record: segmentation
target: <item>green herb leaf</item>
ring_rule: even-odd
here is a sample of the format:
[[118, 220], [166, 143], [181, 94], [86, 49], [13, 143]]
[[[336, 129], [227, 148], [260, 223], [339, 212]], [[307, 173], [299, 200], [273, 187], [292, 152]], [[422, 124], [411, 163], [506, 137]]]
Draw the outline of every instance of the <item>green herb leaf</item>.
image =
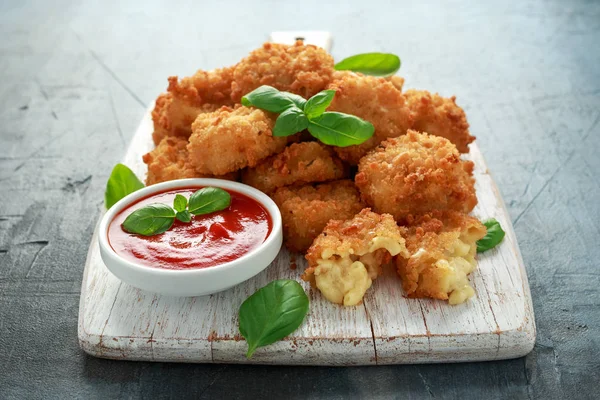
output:
[[361, 144], [372, 136], [374, 132], [374, 128], [372, 124], [357, 117], [347, 114], [336, 112], [324, 112], [322, 115], [309, 121], [308, 131], [315, 137], [325, 144], [341, 147], [348, 147], [346, 146]]
[[107, 182], [105, 193], [105, 205], [107, 209], [109, 209], [122, 198], [144, 187], [144, 185], [128, 167], [119, 163], [114, 167], [110, 176]]
[[231, 202], [231, 197], [229, 193], [223, 189], [212, 187], [206, 187], [197, 191], [190, 196], [188, 207], [191, 214], [198, 215], [208, 214], [209, 213], [222, 210], [228, 207]]
[[191, 221], [191, 215], [189, 211], [187, 210], [183, 210], [185, 211], [181, 211], [177, 212], [175, 216], [176, 218], [177, 219], [182, 222], [187, 223]]
[[180, 194], [176, 194], [176, 195], [174, 199], [173, 207], [177, 212], [181, 212], [185, 210], [187, 206], [187, 200], [184, 196]]
[[135, 211], [128, 216], [122, 224], [122, 227], [126, 232], [147, 236], [157, 235], [166, 231], [172, 226], [175, 216], [175, 211], [170, 207], [161, 203], [154, 203], [146, 206]]
[[306, 115], [309, 120], [317, 117], [323, 114], [334, 98], [335, 92], [334, 90], [323, 90], [312, 97], [307, 101], [305, 106], [304, 111]]
[[299, 283], [293, 280], [275, 280], [257, 291], [243, 302], [239, 310], [239, 329], [248, 344], [247, 358], [250, 358], [257, 348], [271, 344], [285, 337], [297, 329], [302, 323], [308, 311], [309, 305], [309, 300], [302, 287]]
[[274, 137], [290, 136], [307, 128], [309, 123], [307, 118], [303, 111], [299, 108], [294, 106], [287, 109], [281, 113], [277, 119], [272, 133]]
[[480, 253], [486, 251], [495, 247], [504, 239], [505, 233], [502, 228], [500, 224], [496, 219], [493, 218], [483, 222], [487, 229], [486, 235], [481, 239], [477, 241], [477, 252]]
[[242, 97], [241, 102], [244, 106], [251, 106], [275, 113], [280, 113], [290, 107], [296, 105], [295, 100], [286, 93], [278, 90], [270, 86], [264, 85], [260, 87]]
[[286, 95], [296, 106], [302, 110], [304, 110], [307, 100], [300, 96], [296, 94], [288, 92], [280, 92]]
[[381, 77], [390, 76], [394, 74], [400, 69], [401, 61], [397, 55], [386, 53], [364, 53], [349, 57], [341, 61], [333, 67], [337, 70], [349, 70], [362, 73], [366, 75], [380, 76]]

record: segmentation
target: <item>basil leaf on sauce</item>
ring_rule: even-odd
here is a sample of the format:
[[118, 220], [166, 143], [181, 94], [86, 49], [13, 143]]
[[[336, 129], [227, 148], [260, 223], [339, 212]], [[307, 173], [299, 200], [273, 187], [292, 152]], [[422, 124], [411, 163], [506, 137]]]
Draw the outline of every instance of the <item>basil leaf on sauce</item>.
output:
[[307, 128], [309, 123], [307, 118], [303, 111], [299, 108], [294, 106], [287, 109], [280, 114], [275, 123], [272, 134], [276, 137], [289, 136], [299, 132]]
[[105, 205], [107, 209], [109, 209], [120, 200], [124, 197], [144, 187], [144, 185], [128, 167], [120, 163], [115, 165], [107, 182], [105, 193]]
[[348, 70], [374, 76], [383, 77], [394, 75], [400, 68], [401, 64], [400, 58], [396, 55], [388, 53], [362, 53], [346, 58], [334, 65], [335, 70]]
[[294, 280], [287, 280], [275, 280], [257, 291], [243, 302], [239, 310], [239, 329], [241, 334], [246, 340], [248, 344], [247, 358], [250, 358], [258, 347], [269, 345], [285, 337], [297, 329], [302, 323], [308, 311], [309, 305], [309, 300], [301, 285]]
[[336, 112], [325, 112], [320, 116], [310, 120], [308, 130], [311, 134], [325, 144], [341, 147], [360, 144], [370, 138], [374, 132], [374, 126], [369, 122], [352, 115]]
[[170, 206], [160, 203], [154, 203], [141, 208], [128, 215], [121, 227], [127, 232], [147, 236], [157, 235], [166, 231], [171, 227], [174, 221], [176, 213]]
[[186, 210], [187, 204], [187, 200], [184, 196], [180, 194], [176, 194], [175, 198], [174, 199], [173, 208], [178, 212], [182, 212]]
[[334, 90], [323, 90], [312, 97], [307, 101], [304, 110], [304, 112], [309, 120], [317, 117], [323, 114], [334, 98], [335, 92]]
[[264, 85], [260, 87], [242, 97], [241, 102], [244, 106], [251, 106], [275, 113], [280, 113], [286, 110], [286, 109], [295, 105], [295, 101], [289, 96], [287, 96], [285, 92], [282, 92], [270, 86]]
[[181, 211], [177, 212], [175, 216], [176, 218], [177, 219], [182, 222], [187, 223], [191, 221], [191, 215], [189, 211], [187, 210], [183, 210], [185, 211]]
[[479, 253], [484, 252], [495, 247], [504, 239], [505, 233], [502, 228], [500, 224], [496, 219], [493, 218], [483, 222], [487, 229], [486, 235], [481, 239], [477, 241], [477, 252]]
[[231, 197], [229, 193], [223, 189], [212, 187], [206, 187], [197, 191], [190, 196], [188, 207], [190, 213], [196, 215], [201, 215], [225, 209], [231, 204]]

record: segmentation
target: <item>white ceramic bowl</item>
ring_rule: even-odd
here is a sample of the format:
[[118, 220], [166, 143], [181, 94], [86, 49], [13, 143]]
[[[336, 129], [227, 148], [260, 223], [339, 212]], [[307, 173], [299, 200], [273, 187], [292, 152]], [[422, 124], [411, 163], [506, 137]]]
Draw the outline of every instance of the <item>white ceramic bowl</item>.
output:
[[[247, 185], [241, 183], [217, 179], [194, 178], [170, 181], [148, 186], [133, 193], [122, 199], [107, 211], [100, 222], [99, 235], [99, 244], [101, 257], [107, 267], [116, 277], [133, 286], [145, 290], [171, 296], [201, 296], [223, 291], [251, 278], [266, 268], [275, 258], [279, 252], [282, 244], [282, 224], [280, 211], [274, 202], [265, 194]], [[272, 231], [264, 242], [257, 248], [235, 260], [212, 267], [197, 269], [171, 270], [149, 267], [124, 259], [113, 250], [108, 241], [108, 230], [110, 222], [123, 210], [140, 199], [164, 191], [195, 186], [211, 186], [239, 192], [257, 201], [265, 207], [272, 219]]]

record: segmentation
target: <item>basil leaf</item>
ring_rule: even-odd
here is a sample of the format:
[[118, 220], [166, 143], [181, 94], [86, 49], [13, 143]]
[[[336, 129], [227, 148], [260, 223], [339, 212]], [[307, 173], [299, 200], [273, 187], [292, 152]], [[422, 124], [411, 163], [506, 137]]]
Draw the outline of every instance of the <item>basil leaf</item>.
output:
[[315, 137], [325, 144], [341, 147], [348, 147], [346, 146], [361, 144], [372, 136], [374, 132], [374, 128], [372, 124], [357, 117], [352, 115], [336, 112], [324, 112], [322, 115], [309, 121], [308, 131]]
[[241, 102], [244, 106], [251, 106], [275, 113], [280, 113], [290, 107], [295, 105], [295, 102], [284, 92], [282, 92], [270, 86], [264, 85], [260, 87], [242, 97]]
[[175, 217], [180, 221], [186, 223], [190, 222], [191, 220], [191, 215], [189, 211], [188, 210], [184, 210], [176, 213]]
[[278, 117], [274, 126], [272, 134], [276, 137], [289, 136], [308, 128], [308, 120], [305, 114], [300, 108], [293, 106], [281, 113]]
[[386, 53], [364, 53], [349, 57], [341, 61], [334, 66], [335, 70], [349, 70], [362, 73], [366, 75], [370, 75], [383, 77], [393, 75], [400, 69], [401, 61], [397, 55]]
[[305, 106], [304, 111], [308, 119], [312, 119], [317, 117], [323, 114], [332, 101], [335, 94], [335, 90], [323, 90], [312, 97], [307, 101]]
[[139, 209], [130, 214], [125, 220], [122, 225], [122, 228], [127, 232], [147, 236], [157, 235], [166, 231], [172, 226], [175, 216], [175, 211], [167, 205], [160, 203], [154, 203]]
[[477, 241], [477, 252], [479, 253], [484, 252], [495, 247], [504, 239], [505, 233], [502, 228], [500, 224], [496, 219], [493, 218], [483, 222], [487, 229], [486, 235], [481, 239]]
[[120, 163], [115, 165], [107, 182], [105, 193], [105, 205], [107, 209], [109, 209], [122, 198], [144, 187], [144, 185], [128, 167]]
[[180, 194], [176, 194], [176, 195], [174, 199], [173, 207], [177, 212], [181, 212], [185, 210], [187, 206], [187, 200], [184, 196]]
[[280, 92], [286, 95], [296, 106], [302, 110], [304, 110], [305, 105], [307, 102], [307, 100], [303, 98], [303, 97], [293, 93], [287, 92]]
[[302, 323], [308, 311], [309, 305], [309, 300], [302, 287], [297, 281], [285, 280], [275, 280], [257, 291], [243, 302], [239, 310], [239, 329], [248, 344], [247, 358], [250, 358], [257, 348], [271, 344], [285, 337], [297, 329]]
[[223, 189], [212, 187], [206, 187], [197, 191], [190, 196], [188, 207], [191, 214], [198, 215], [208, 214], [209, 213], [222, 210], [228, 207], [231, 202], [231, 197], [229, 193]]

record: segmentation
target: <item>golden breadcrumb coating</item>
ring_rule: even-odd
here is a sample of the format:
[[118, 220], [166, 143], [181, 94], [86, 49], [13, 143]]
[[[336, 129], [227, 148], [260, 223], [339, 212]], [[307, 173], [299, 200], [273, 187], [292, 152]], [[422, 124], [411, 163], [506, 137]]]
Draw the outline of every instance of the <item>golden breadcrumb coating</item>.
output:
[[143, 161], [148, 165], [148, 173], [146, 181], [147, 186], [165, 181], [187, 178], [215, 178], [231, 180], [237, 180], [237, 172], [231, 173], [221, 176], [216, 176], [205, 174], [199, 174], [189, 162], [187, 148], [188, 140], [183, 138], [175, 137], [165, 137], [156, 148], [143, 156]]
[[370, 150], [387, 138], [403, 135], [412, 124], [412, 119], [410, 111], [401, 92], [391, 83], [384, 78], [372, 77], [346, 71], [339, 71], [334, 74], [334, 79], [327, 89], [337, 91], [327, 111], [337, 111], [357, 116], [372, 123], [375, 129], [373, 136], [362, 144], [345, 147], [336, 147], [335, 150], [341, 159], [355, 165]]
[[469, 213], [477, 203], [474, 185], [475, 181], [472, 175], [474, 164], [470, 161], [461, 160], [460, 155], [455, 146], [444, 138], [410, 130], [405, 136], [389, 139], [362, 159], [355, 180], [364, 201], [378, 212], [392, 214], [397, 221], [402, 223], [411, 214], [421, 214], [434, 210], [453, 210]]
[[291, 186], [279, 188], [272, 196], [281, 211], [283, 224], [284, 242], [288, 250], [296, 252], [305, 252], [331, 219], [350, 219], [365, 207], [355, 186], [351, 180], [341, 180], [317, 185]]
[[201, 70], [197, 71], [193, 76], [179, 80], [177, 76], [168, 77], [169, 85], [166, 93], [162, 94], [157, 98], [152, 115], [154, 126], [153, 139], [156, 145], [166, 136], [178, 136], [188, 138], [191, 133], [191, 125], [200, 113], [212, 112], [225, 105], [233, 105], [231, 98], [231, 84], [233, 77], [233, 66], [208, 72]]
[[444, 98], [436, 94], [432, 94], [427, 91], [411, 90], [407, 90], [404, 94], [414, 119], [412, 129], [438, 136], [444, 137], [451, 141], [461, 153], [468, 153], [469, 149], [468, 145], [476, 139], [469, 134], [469, 126], [463, 109], [456, 104], [456, 97]]
[[302, 278], [317, 287], [325, 297], [331, 302], [350, 306], [359, 304], [372, 283], [382, 271], [382, 266], [390, 261], [392, 256], [401, 255], [408, 256], [401, 228], [397, 226], [392, 216], [388, 214], [377, 214], [366, 208], [349, 220], [333, 220], [329, 222], [322, 233], [315, 239], [306, 256], [309, 266], [304, 273]]
[[410, 255], [408, 258], [399, 257], [395, 260], [398, 274], [401, 278], [403, 287], [408, 297], [428, 297], [444, 300], [448, 300], [450, 304], [459, 304], [473, 296], [475, 292], [469, 283], [468, 276], [476, 267], [476, 242], [485, 236], [486, 228], [479, 220], [466, 214], [453, 211], [434, 211], [416, 218], [410, 218], [406, 240], [406, 246]]
[[212, 113], [200, 114], [192, 125], [193, 132], [190, 138], [188, 147], [190, 162], [200, 174], [207, 174], [222, 175], [248, 166], [253, 168], [262, 160], [271, 155], [282, 151], [288, 142], [288, 137], [272, 137], [272, 129], [274, 125], [274, 116], [270, 113], [257, 109], [240, 106], [235, 109], [224, 107]]
[[233, 80], [231, 97], [237, 104], [244, 95], [263, 85], [273, 86], [279, 90], [291, 92], [306, 98], [311, 97], [325, 88], [331, 79], [334, 62], [332, 57], [324, 49], [311, 45], [303, 45], [302, 41], [297, 41], [293, 46], [273, 43], [266, 43], [260, 48], [253, 51], [237, 65], [233, 73]]
[[394, 87], [400, 91], [402, 91], [404, 85], [405, 79], [402, 77], [395, 75], [388, 77], [385, 79], [387, 80], [394, 85]]
[[316, 142], [291, 143], [282, 153], [269, 157], [254, 168], [250, 168], [242, 172], [242, 182], [254, 187], [266, 193], [270, 193], [280, 187], [296, 184], [334, 180], [344, 178], [345, 170], [343, 163], [335, 155], [331, 148]]

